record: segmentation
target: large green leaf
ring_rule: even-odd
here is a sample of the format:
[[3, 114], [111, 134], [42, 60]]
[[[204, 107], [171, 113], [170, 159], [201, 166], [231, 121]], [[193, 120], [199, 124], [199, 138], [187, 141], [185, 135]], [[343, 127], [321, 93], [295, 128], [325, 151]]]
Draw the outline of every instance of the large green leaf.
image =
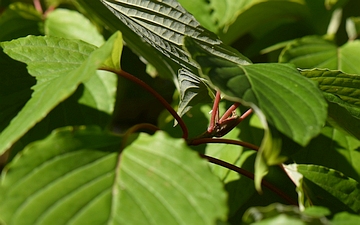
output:
[[290, 175], [297, 185], [300, 196], [305, 196], [305, 204], [302, 200], [299, 204], [310, 205], [320, 205], [329, 208], [334, 213], [344, 211], [346, 211], [358, 214], [360, 211], [360, 188], [359, 184], [356, 180], [352, 179], [337, 171], [323, 166], [300, 164], [298, 165], [294, 164], [286, 167]]
[[[166, 63], [171, 59], [173, 71], [171, 75], [174, 80], [176, 85], [185, 96], [182, 96], [180, 104], [181, 106], [179, 112], [181, 116], [195, 104], [191, 100], [197, 101], [202, 98], [207, 102], [209, 98], [204, 98], [201, 94], [207, 90], [203, 90], [203, 81], [197, 77], [198, 73], [197, 64], [191, 61], [186, 51], [182, 49], [184, 36], [190, 36], [198, 40], [204, 44], [213, 46], [213, 53], [221, 57], [226, 57], [231, 60], [241, 64], [246, 64], [250, 62], [248, 59], [236, 51], [225, 45], [218, 39], [216, 35], [205, 29], [198, 23], [192, 15], [185, 11], [176, 0], [165, 1], [167, 2], [151, 0], [140, 1], [130, 0], [102, 0], [103, 3], [110, 9], [112, 13], [118, 17], [122, 24], [128, 28], [146, 42], [162, 54], [162, 60]], [[192, 74], [192, 79], [196, 81], [190, 84], [193, 85], [197, 83], [201, 85], [189, 92], [187, 87], [178, 83], [178, 69], [181, 68], [188, 70], [187, 74]], [[151, 63], [153, 56], [146, 52], [142, 56]], [[150, 51], [148, 46], [144, 46], [141, 52]], [[131, 48], [134, 44], [137, 48], [140, 41], [133, 44], [129, 43]], [[124, 32], [125, 37], [129, 34], [131, 32]], [[199, 92], [201, 97], [194, 98]]]
[[301, 145], [306, 145], [312, 138], [318, 134], [326, 119], [326, 103], [321, 93], [313, 82], [301, 76], [293, 66], [286, 64], [258, 64], [240, 65], [216, 56], [211, 53], [211, 48], [206, 48], [191, 38], [185, 38], [185, 44], [186, 48], [201, 68], [202, 75], [210, 80], [214, 86], [220, 90], [229, 99], [238, 101], [252, 103], [259, 107], [265, 115], [267, 120], [274, 125], [277, 129], [285, 134]]
[[222, 184], [210, 171], [206, 161], [202, 159], [194, 152], [188, 149], [184, 141], [180, 139], [173, 139], [161, 132], [157, 133], [153, 136], [142, 134], [138, 137], [119, 154], [121, 138], [102, 131], [96, 128], [72, 127], [58, 130], [45, 139], [31, 144], [6, 168], [1, 181], [1, 189], [0, 218], [8, 224], [110, 224], [213, 224], [218, 220], [224, 220], [226, 216], [226, 196], [222, 188]]
[[[27, 63], [29, 72], [37, 78], [37, 84], [32, 88], [34, 91], [32, 97], [7, 128], [0, 134], [0, 153], [3, 153], [7, 149], [33, 126], [47, 115], [54, 107], [67, 98], [76, 90], [79, 84], [89, 82], [89, 88], [93, 88], [94, 82], [98, 79], [97, 68], [101, 66], [104, 61], [111, 57], [111, 54], [116, 45], [121, 45], [121, 35], [116, 34], [105, 44], [100, 48], [95, 51], [96, 47], [77, 40], [70, 40], [52, 37], [37, 37], [31, 36], [8, 42], [1, 43], [5, 52], [15, 59]], [[90, 105], [94, 106], [99, 104], [99, 109], [109, 111], [109, 105], [105, 102], [110, 100], [98, 98], [99, 96], [92, 96], [91, 91], [86, 94], [88, 100], [84, 100], [86, 103], [91, 97]], [[106, 84], [97, 86], [106, 89]]]

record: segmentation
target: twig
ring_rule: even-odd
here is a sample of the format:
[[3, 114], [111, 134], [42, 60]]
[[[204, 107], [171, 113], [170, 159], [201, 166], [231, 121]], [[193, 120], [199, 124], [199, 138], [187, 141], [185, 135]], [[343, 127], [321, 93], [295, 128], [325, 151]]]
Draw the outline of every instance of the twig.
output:
[[233, 115], [234, 110], [236, 110], [240, 104], [241, 103], [234, 103], [224, 114], [220, 119], [219, 122], [220, 124], [231, 116]]
[[[201, 157], [206, 159], [210, 162], [215, 164], [229, 169], [247, 177], [253, 180], [254, 180], [254, 174], [241, 168], [234, 165], [218, 159], [202, 154], [200, 154]], [[262, 185], [272, 191], [285, 200], [290, 204], [294, 205], [298, 205], [297, 202], [283, 192], [281, 190], [274, 186], [270, 183], [265, 180], [262, 180]]]
[[211, 117], [210, 122], [208, 129], [207, 128], [208, 133], [212, 133], [213, 132], [217, 121], [219, 116], [219, 104], [221, 99], [221, 95], [219, 90], [218, 92], [217, 90], [211, 113]]
[[177, 113], [167, 101], [157, 92], [144, 82], [136, 77], [122, 70], [118, 71], [110, 68], [101, 68], [99, 69], [111, 72], [112, 72], [133, 82], [137, 84], [143, 88], [151, 94], [157, 99], [160, 101], [160, 102], [170, 113], [177, 121], [182, 130], [183, 133], [182, 138], [187, 139], [188, 137], [188, 131], [186, 126], [184, 122]]

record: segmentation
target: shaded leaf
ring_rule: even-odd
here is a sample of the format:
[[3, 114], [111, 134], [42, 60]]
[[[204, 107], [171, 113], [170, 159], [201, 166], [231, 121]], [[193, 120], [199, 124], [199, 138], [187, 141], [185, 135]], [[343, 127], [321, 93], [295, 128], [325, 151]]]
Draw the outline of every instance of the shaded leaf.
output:
[[49, 13], [45, 21], [45, 34], [49, 36], [53, 36], [66, 38], [71, 39], [77, 39], [82, 40], [88, 43], [93, 45], [98, 46], [102, 45], [105, 41], [103, 37], [97, 30], [97, 29], [88, 19], [78, 12], [66, 9], [56, 9]]
[[121, 145], [121, 138], [95, 128], [86, 128], [82, 127], [74, 128], [69, 127], [57, 130], [44, 140], [36, 142], [28, 146], [7, 168], [2, 176], [1, 189], [0, 218], [8, 224], [28, 223], [35, 224], [62, 224], [66, 223], [79, 224], [103, 224], [107, 223], [120, 224], [141, 224], [169, 222], [169, 224], [213, 224], [217, 220], [224, 220], [226, 216], [226, 196], [218, 179], [210, 172], [206, 161], [202, 159], [194, 152], [189, 150], [183, 140], [171, 138], [160, 132], [152, 136], [142, 134], [123, 150], [120, 158], [118, 153]]
[[238, 12], [253, 2], [250, 0], [239, 1], [235, 0], [211, 1], [195, 1], [197, 2], [186, 0], [179, 0], [179, 3], [188, 11], [199, 21], [202, 26], [215, 33], [221, 33], [220, 29], [228, 29], [224, 26], [231, 24], [235, 20], [239, 13]]
[[1, 14], [0, 19], [0, 41], [9, 41], [15, 38], [26, 36], [30, 34], [37, 35], [41, 35], [40, 29], [42, 22], [42, 15], [37, 11], [35, 9], [32, 5], [25, 4], [23, 3], [17, 2], [8, 6], [8, 8]]
[[321, 166], [300, 164], [293, 167], [297, 172], [301, 174], [298, 185], [300, 194], [306, 196], [304, 205], [318, 205], [328, 207], [333, 213], [345, 211], [356, 213], [360, 213], [360, 194], [359, 183], [355, 180], [346, 176], [338, 171]]
[[360, 129], [360, 93], [359, 84], [360, 76], [356, 74], [348, 74], [337, 70], [317, 69], [313, 69], [311, 70], [300, 70], [301, 74], [317, 82], [321, 90], [325, 92], [324, 94], [329, 104], [328, 113], [328, 122], [336, 128], [343, 130], [360, 139], [359, 127]]
[[360, 148], [360, 141], [357, 139], [347, 135], [347, 134], [340, 131], [331, 127], [324, 127], [320, 135], [312, 140], [309, 145], [292, 155], [292, 159], [299, 164], [310, 164], [319, 165], [334, 169], [341, 172], [350, 177], [360, 182], [360, 164], [359, 166], [360, 154], [359, 150]]
[[[214, 13], [222, 27], [219, 33], [219, 35], [225, 43], [231, 43], [238, 38], [250, 32], [265, 33], [284, 23], [295, 22], [299, 20], [299, 18], [303, 18], [307, 19], [308, 15], [307, 8], [303, 0], [288, 1], [286, 0], [274, 1], [268, 0], [266, 1], [227, 1], [233, 3], [233, 4], [220, 7], [220, 5], [223, 5], [222, 1], [215, 1], [214, 6], [220, 8], [219, 12], [215, 9]], [[223, 16], [229, 13], [231, 16]]]
[[208, 86], [205, 81], [191, 72], [184, 69], [180, 69], [178, 75], [178, 80], [180, 87], [180, 101], [177, 112], [181, 117], [193, 107], [198, 104], [201, 103], [211, 102], [212, 98], [210, 97], [215, 97], [211, 90]]
[[347, 212], [343, 212], [335, 215], [332, 221], [332, 224], [335, 225], [355, 225], [360, 223], [360, 216], [358, 215], [351, 214]]
[[276, 203], [265, 207], [253, 207], [249, 209], [244, 215], [243, 220], [246, 224], [261, 224], [265, 225], [276, 224], [290, 224], [303, 225], [308, 224], [319, 225], [323, 224], [325, 225], [329, 224], [329, 222], [325, 215], [310, 215], [300, 211], [298, 207], [294, 206], [283, 205]]
[[[96, 70], [111, 54], [115, 42], [121, 42], [121, 35], [116, 34], [104, 45], [95, 51], [95, 47], [80, 41], [62, 39], [53, 37], [35, 37], [31, 36], [9, 42], [2, 43], [5, 52], [16, 59], [27, 63], [29, 72], [37, 78], [37, 83], [33, 88], [34, 92], [31, 98], [7, 128], [0, 134], [0, 152], [2, 153], [7, 149], [26, 132], [49, 113], [53, 108], [72, 94], [76, 89], [80, 83], [88, 81], [97, 75]], [[46, 57], [44, 61], [44, 53], [46, 53]]]
[[1, 48], [0, 57], [1, 78], [0, 87], [0, 132], [9, 124], [12, 118], [16, 116], [16, 115], [31, 96], [32, 92], [30, 88], [36, 83], [35, 78], [30, 76], [27, 71], [25, 64], [15, 61], [5, 54]]
[[359, 131], [360, 125], [360, 108], [349, 104], [343, 101], [338, 97], [334, 95], [330, 94], [325, 94], [329, 106], [328, 111], [328, 122], [333, 126], [338, 129], [342, 130], [350, 134], [359, 139], [360, 139], [360, 135]]

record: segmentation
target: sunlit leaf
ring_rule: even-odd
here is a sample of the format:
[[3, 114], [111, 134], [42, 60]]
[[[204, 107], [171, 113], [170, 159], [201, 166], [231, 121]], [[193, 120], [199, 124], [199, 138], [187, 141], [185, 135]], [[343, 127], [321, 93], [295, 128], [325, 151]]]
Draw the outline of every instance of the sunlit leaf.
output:
[[188, 149], [184, 141], [180, 139], [173, 139], [162, 133], [158, 133], [154, 136], [140, 135], [125, 148], [119, 158], [119, 152], [122, 140], [119, 136], [113, 135], [96, 128], [72, 127], [58, 130], [45, 139], [31, 144], [6, 168], [1, 180], [0, 193], [0, 218], [8, 224], [29, 223], [50, 224], [103, 224], [107, 223], [122, 224], [146, 224], [150, 221], [156, 224], [162, 223], [173, 224], [213, 224], [218, 220], [224, 220], [227, 212], [225, 204], [226, 196], [222, 188], [221, 182], [210, 172], [206, 161], [202, 159], [194, 152]]
[[[0, 152], [2, 153], [7, 149], [26, 132], [49, 113], [54, 107], [67, 98], [75, 91], [79, 84], [89, 81], [95, 76], [97, 76], [96, 70], [103, 62], [109, 58], [113, 50], [116, 41], [121, 43], [121, 35], [116, 34], [104, 45], [95, 51], [96, 47], [85, 43], [81, 41], [70, 40], [52, 37], [37, 37], [31, 36], [9, 42], [2, 43], [5, 52], [13, 58], [20, 61], [27, 63], [29, 72], [37, 78], [37, 84], [32, 88], [34, 91], [32, 97], [7, 128], [0, 134]], [[100, 107], [109, 107], [103, 105]]]
[[72, 39], [70, 38], [82, 40], [93, 45], [98, 46], [102, 45], [105, 41], [103, 37], [97, 30], [97, 29], [88, 19], [78, 12], [65, 9], [56, 9], [48, 14], [45, 23], [45, 34], [51, 36], [62, 37]]

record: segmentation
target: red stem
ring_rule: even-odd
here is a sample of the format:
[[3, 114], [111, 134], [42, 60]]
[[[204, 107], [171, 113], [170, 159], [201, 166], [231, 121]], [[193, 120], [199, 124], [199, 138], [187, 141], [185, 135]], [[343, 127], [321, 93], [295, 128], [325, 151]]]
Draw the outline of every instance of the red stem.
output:
[[43, 12], [40, 0], [33, 0], [33, 3], [36, 10], [42, 14], [43, 14]]
[[234, 103], [223, 115], [220, 119], [219, 122], [220, 124], [225, 120], [231, 116], [232, 116], [234, 110], [236, 110], [240, 104], [241, 103]]
[[[202, 154], [200, 154], [201, 157], [206, 159], [210, 162], [215, 164], [229, 169], [247, 177], [253, 180], [254, 180], [254, 174], [241, 168], [234, 165], [218, 159]], [[284, 199], [290, 204], [294, 205], [298, 205], [297, 202], [288, 196], [283, 192], [276, 187], [272, 185], [272, 184], [265, 180], [262, 180], [262, 185], [264, 186], [275, 193], [279, 196]]]
[[118, 71], [110, 68], [101, 68], [101, 70], [112, 72], [133, 82], [137, 84], [146, 90], [162, 103], [161, 104], [170, 112], [170, 113], [177, 121], [182, 130], [183, 133], [182, 138], [187, 139], [188, 137], [188, 131], [186, 126], [184, 122], [177, 113], [167, 101], [159, 94], [147, 84], [141, 80], [130, 74], [122, 70]]
[[221, 99], [221, 95], [220, 91], [217, 91], [216, 94], [211, 113], [211, 117], [210, 122], [208, 129], [207, 128], [208, 133], [212, 133], [213, 129], [214, 130], [216, 122], [216, 118], [218, 117], [219, 111], [218, 113], [219, 108], [219, 104]]

